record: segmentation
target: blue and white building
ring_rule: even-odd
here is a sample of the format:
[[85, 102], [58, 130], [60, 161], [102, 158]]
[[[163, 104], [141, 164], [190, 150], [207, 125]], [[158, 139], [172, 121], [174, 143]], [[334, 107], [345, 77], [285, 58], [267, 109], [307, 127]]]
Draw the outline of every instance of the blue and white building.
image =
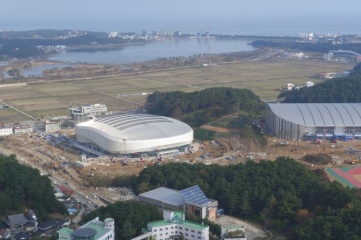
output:
[[361, 139], [361, 103], [270, 103], [266, 105], [265, 118], [266, 125], [271, 134], [277, 137], [281, 138], [299, 140], [314, 140], [318, 139], [333, 140], [348, 140]]

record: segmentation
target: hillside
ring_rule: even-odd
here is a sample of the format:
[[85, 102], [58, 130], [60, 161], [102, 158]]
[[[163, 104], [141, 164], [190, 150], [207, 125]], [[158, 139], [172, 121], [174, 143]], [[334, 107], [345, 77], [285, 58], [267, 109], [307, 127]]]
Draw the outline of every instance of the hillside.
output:
[[38, 170], [19, 164], [16, 160], [14, 155], [10, 155], [9, 157], [5, 156], [0, 156], [0, 215], [3, 216], [9, 214], [21, 213], [26, 209], [31, 209], [35, 211], [39, 219], [43, 220], [47, 218], [49, 213], [59, 212], [60, 213], [66, 213], [66, 210], [63, 204], [56, 200], [53, 188], [49, 179], [47, 176], [41, 176]]
[[361, 220], [358, 216], [361, 212], [361, 200], [356, 191], [344, 187], [337, 182], [329, 183], [301, 164], [289, 158], [282, 157], [273, 162], [265, 161], [258, 163], [250, 162], [243, 164], [225, 166], [197, 164], [193, 165], [176, 163], [159, 166], [148, 167], [141, 172], [134, 187], [139, 193], [162, 186], [180, 190], [198, 184], [209, 198], [216, 199], [227, 214], [245, 219], [251, 219], [258, 222], [268, 228], [280, 231], [287, 235], [290, 239], [300, 240], [317, 239], [359, 239], [361, 232], [359, 226]]
[[220, 87], [221, 88], [209, 88], [201, 91], [197, 91], [188, 93], [179, 91], [173, 92], [155, 92], [147, 97], [145, 108], [149, 113], [181, 119], [193, 127], [197, 127], [205, 123], [207, 123], [229, 114], [241, 111], [251, 114], [258, 115], [262, 112], [264, 105], [258, 96], [254, 94], [251, 90]]

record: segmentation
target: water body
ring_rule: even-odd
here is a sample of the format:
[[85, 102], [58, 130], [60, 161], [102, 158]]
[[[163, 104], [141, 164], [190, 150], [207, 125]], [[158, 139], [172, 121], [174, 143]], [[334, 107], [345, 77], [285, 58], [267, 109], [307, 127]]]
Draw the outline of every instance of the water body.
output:
[[122, 64], [154, 60], [159, 58], [180, 57], [186, 57], [200, 54], [211, 55], [209, 54], [232, 53], [242, 51], [251, 51], [256, 49], [249, 45], [249, 41], [243, 40], [231, 40], [209, 39], [174, 39], [172, 40], [163, 40], [145, 44], [137, 45], [128, 45], [121, 48], [93, 51], [63, 52], [49, 59], [52, 60], [71, 63], [85, 62], [87, 63], [106, 64]]
[[56, 64], [48, 64], [40, 65], [35, 67], [24, 69], [22, 71], [22, 75], [25, 77], [42, 77], [42, 72], [45, 70], [58, 68], [59, 69], [67, 67], [71, 67], [71, 65], [67, 64], [58, 64], [54, 63]]

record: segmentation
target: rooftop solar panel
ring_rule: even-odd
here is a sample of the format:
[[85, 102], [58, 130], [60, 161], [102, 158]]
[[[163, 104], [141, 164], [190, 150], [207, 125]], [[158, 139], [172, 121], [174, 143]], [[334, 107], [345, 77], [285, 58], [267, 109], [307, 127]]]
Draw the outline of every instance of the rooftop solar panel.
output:
[[208, 203], [209, 201], [208, 199], [199, 187], [200, 186], [196, 185], [191, 187], [180, 191], [182, 195], [186, 202], [202, 205]]

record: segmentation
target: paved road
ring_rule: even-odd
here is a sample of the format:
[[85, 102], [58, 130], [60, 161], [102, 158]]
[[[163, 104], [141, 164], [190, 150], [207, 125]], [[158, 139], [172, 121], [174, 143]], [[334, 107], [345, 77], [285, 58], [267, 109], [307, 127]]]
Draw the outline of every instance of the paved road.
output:
[[77, 224], [81, 221], [82, 217], [83, 214], [85, 209], [83, 208], [85, 207], [82, 207], [76, 216], [72, 219], [72, 223]]
[[[67, 185], [75, 191], [73, 195], [73, 197], [81, 202], [81, 203], [86, 204], [90, 211], [91, 211], [97, 208], [98, 199], [90, 199], [90, 196], [88, 196], [82, 193], [83, 192], [78, 192], [77, 188], [67, 181], [66, 181], [61, 177], [53, 175], [48, 177], [57, 184], [63, 185]], [[17, 153], [14, 154], [17, 154], [17, 159], [21, 164], [25, 164], [37, 169], [44, 175], [48, 175], [50, 173], [35, 165], [34, 165], [30, 162], [27, 160], [25, 156], [22, 156]], [[0, 147], [0, 153], [4, 154], [5, 155], [9, 155], [14, 153], [13, 151], [2, 147]], [[103, 202], [102, 205], [104, 205]]]

